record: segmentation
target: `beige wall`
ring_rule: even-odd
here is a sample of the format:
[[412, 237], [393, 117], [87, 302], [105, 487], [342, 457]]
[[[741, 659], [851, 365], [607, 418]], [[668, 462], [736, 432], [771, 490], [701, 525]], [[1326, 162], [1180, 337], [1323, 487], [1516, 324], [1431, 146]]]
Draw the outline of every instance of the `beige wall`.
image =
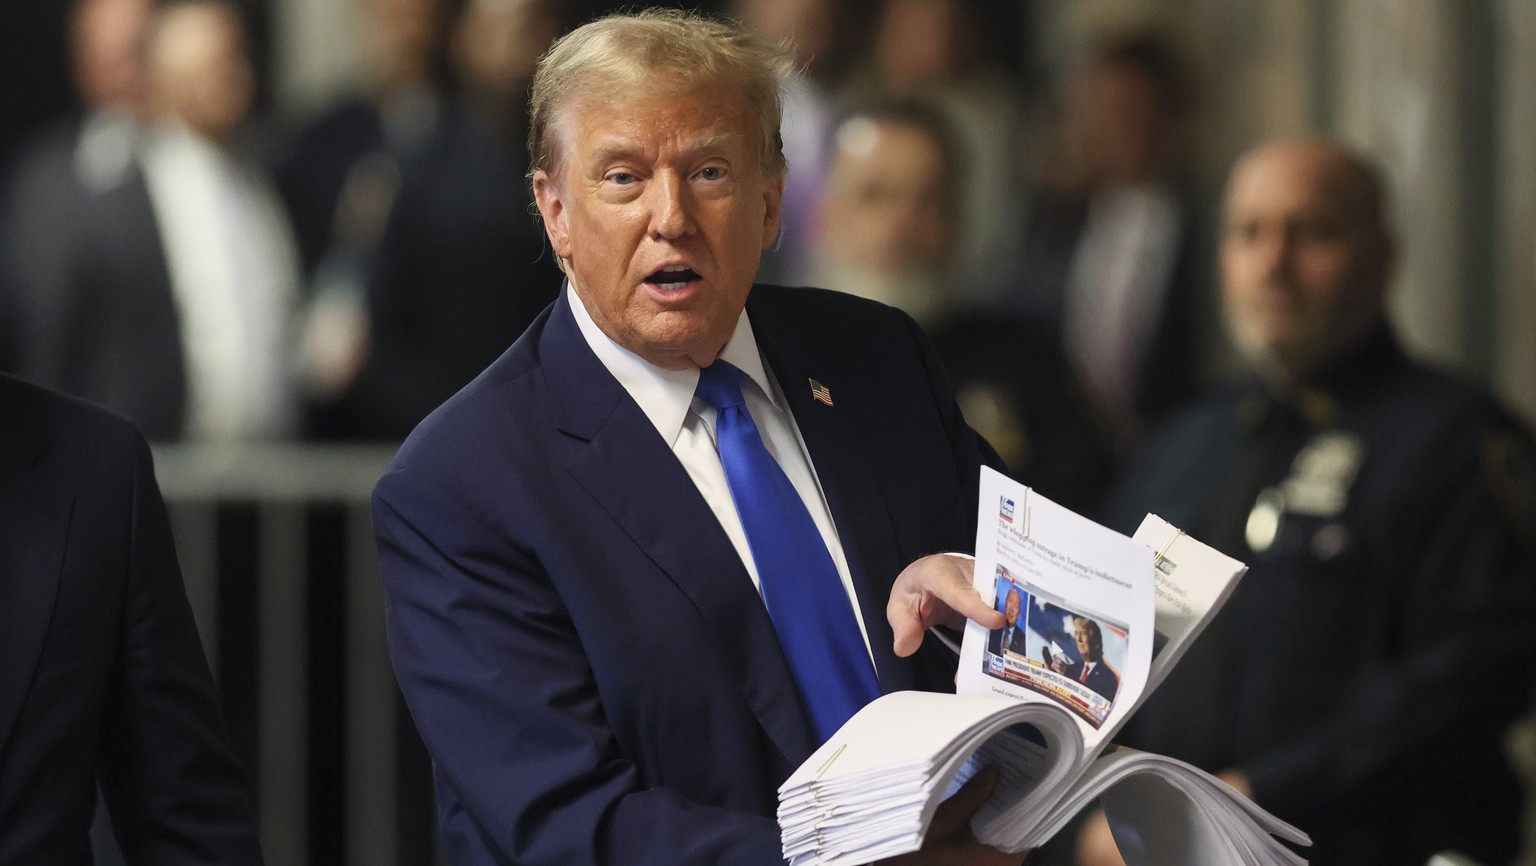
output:
[[1502, 396], [1536, 424], [1536, 5], [1526, 0], [1507, 0], [1497, 5], [1503, 87], [1499, 108], [1502, 127], [1499, 142], [1500, 198], [1496, 204], [1500, 220], [1495, 276], [1498, 308], [1494, 378]]

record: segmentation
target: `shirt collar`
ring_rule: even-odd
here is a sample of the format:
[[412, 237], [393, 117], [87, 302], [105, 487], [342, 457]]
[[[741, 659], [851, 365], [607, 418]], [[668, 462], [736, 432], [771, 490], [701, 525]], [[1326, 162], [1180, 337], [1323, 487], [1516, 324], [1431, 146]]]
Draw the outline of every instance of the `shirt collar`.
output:
[[[581, 334], [599, 360], [636, 402], [670, 447], [676, 442], [691, 409], [699, 376], [699, 369], [668, 370], [653, 365], [611, 339], [593, 320], [583, 301], [567, 280], [564, 290]], [[753, 381], [778, 411], [783, 411], [783, 405], [764, 367], [749, 319], [744, 309], [739, 315], [734, 329], [719, 357], [735, 366]]]

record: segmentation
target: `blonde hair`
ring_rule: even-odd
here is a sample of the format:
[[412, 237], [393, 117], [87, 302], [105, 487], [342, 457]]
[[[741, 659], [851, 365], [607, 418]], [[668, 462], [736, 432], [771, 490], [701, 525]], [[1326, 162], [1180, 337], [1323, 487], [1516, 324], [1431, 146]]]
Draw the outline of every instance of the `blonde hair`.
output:
[[[589, 23], [558, 39], [540, 61], [531, 86], [529, 146], [531, 170], [556, 175], [563, 160], [553, 130], [560, 113], [581, 97], [620, 101], [631, 94], [650, 96], [688, 93], [711, 85], [728, 84], [738, 87], [758, 122], [761, 167], [766, 176], [779, 177], [787, 171], [780, 132], [781, 104], [779, 78], [791, 69], [790, 55], [737, 27], [685, 11], [652, 9], [633, 14], [611, 15]], [[658, 94], [658, 84], [668, 88]]]

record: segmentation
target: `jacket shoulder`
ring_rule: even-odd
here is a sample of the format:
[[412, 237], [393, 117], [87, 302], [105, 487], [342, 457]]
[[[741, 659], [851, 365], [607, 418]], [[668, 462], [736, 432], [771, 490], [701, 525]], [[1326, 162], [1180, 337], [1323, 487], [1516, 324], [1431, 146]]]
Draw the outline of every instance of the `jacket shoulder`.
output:
[[143, 439], [137, 426], [127, 418], [104, 407], [9, 374], [0, 373], [0, 404], [13, 429], [38, 440], [61, 444], [78, 443], [77, 447], [86, 449], [112, 443], [135, 443]]

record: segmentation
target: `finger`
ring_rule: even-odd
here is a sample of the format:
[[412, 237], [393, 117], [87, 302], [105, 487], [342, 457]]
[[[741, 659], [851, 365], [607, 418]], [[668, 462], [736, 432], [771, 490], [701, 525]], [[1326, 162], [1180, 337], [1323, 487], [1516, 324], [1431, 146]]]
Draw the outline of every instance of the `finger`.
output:
[[1001, 628], [1006, 622], [1004, 615], [993, 608], [972, 586], [968, 578], [957, 585], [945, 584], [942, 592], [937, 593], [941, 602], [967, 619], [975, 621], [989, 629]]
[[972, 560], [966, 558], [940, 554], [919, 559], [902, 571], [893, 588], [887, 611], [893, 630], [893, 651], [900, 657], [911, 655], [920, 647], [925, 630], [935, 625], [943, 624], [962, 629], [966, 619], [974, 619], [989, 629], [1001, 627], [1005, 621], [1003, 615], [993, 610], [971, 585]]
[[926, 629], [941, 618], [931, 599], [931, 585], [946, 564], [934, 561], [939, 557], [924, 557], [908, 565], [898, 576], [893, 586], [887, 609], [887, 616], [893, 631], [893, 650], [898, 657], [906, 657], [915, 652], [921, 644]]
[[893, 651], [899, 657], [906, 657], [914, 654], [921, 645], [926, 629], [914, 606], [899, 604], [894, 598], [888, 608], [888, 618], [893, 628]]
[[968, 619], [972, 619], [990, 627], [1003, 625], [1004, 619], [975, 588], [973, 582], [974, 560], [964, 557], [945, 555], [939, 555], [928, 559], [935, 560], [935, 576], [930, 585], [931, 590], [936, 599], [952, 611]]

